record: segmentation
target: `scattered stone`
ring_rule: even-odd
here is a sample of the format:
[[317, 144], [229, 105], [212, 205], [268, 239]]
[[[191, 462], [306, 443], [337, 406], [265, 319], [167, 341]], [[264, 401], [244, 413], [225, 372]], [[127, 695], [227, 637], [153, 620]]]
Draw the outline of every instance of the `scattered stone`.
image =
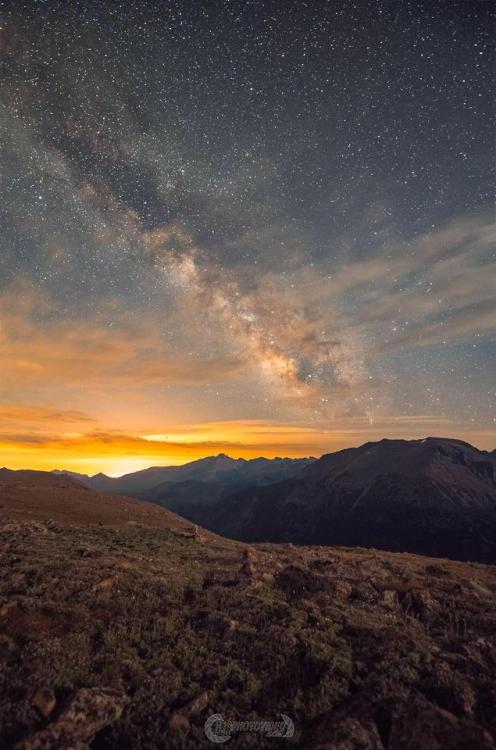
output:
[[11, 600], [5, 604], [1, 607], [0, 608], [0, 617], [4, 617], [8, 615], [11, 610], [16, 609], [18, 605], [17, 601]]
[[65, 708], [57, 719], [16, 745], [14, 750], [71, 750], [75, 748], [82, 750], [88, 746], [98, 732], [118, 719], [129, 701], [126, 695], [118, 691], [108, 688], [81, 688], [72, 697]]
[[346, 581], [339, 580], [335, 582], [334, 595], [339, 599], [345, 601], [350, 597], [352, 590], [352, 586]]
[[392, 610], [397, 610], [400, 606], [398, 596], [396, 591], [392, 590], [383, 590], [382, 603], [387, 609]]
[[59, 525], [54, 519], [48, 518], [44, 523], [47, 528], [53, 531], [55, 531], [59, 530], [60, 526]]
[[93, 548], [88, 547], [84, 546], [86, 547], [80, 547], [78, 550], [79, 555], [84, 558], [85, 557], [91, 557], [94, 552]]
[[45, 686], [41, 686], [36, 689], [30, 704], [39, 712], [42, 717], [47, 718], [52, 712], [56, 705], [56, 698], [52, 689]]
[[201, 532], [201, 530], [199, 526], [195, 524], [193, 524], [190, 529], [190, 536], [196, 541], [200, 542], [204, 542], [205, 541], [205, 537]]

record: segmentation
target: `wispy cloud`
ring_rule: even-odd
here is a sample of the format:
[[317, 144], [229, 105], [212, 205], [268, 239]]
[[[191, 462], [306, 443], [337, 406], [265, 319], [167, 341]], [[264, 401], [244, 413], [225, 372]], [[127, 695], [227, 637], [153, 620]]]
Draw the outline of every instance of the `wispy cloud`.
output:
[[152, 384], [177, 383], [186, 384], [219, 381], [237, 370], [241, 364], [234, 357], [219, 359], [205, 357], [203, 361], [173, 349], [157, 330], [155, 321], [144, 315], [139, 319], [129, 315], [120, 307], [113, 307], [109, 300], [107, 309], [84, 320], [64, 319], [49, 299], [27, 284], [16, 284], [0, 293], [0, 369], [1, 373], [0, 392], [35, 384], [39, 390], [59, 384], [65, 387], [90, 387], [102, 384], [109, 388], [118, 387], [130, 387], [135, 383], [140, 387]]

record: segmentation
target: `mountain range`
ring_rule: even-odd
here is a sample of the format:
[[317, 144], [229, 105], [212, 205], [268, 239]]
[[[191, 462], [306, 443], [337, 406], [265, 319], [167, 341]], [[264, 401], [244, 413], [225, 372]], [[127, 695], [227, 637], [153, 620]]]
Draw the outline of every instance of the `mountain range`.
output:
[[223, 454], [176, 467], [155, 467], [114, 479], [101, 475], [90, 477], [71, 475], [93, 489], [129, 495], [161, 505], [221, 535], [248, 542], [289, 542], [301, 544], [358, 546], [485, 562], [496, 563], [496, 452], [481, 451], [460, 440], [430, 437], [420, 440], [383, 440], [325, 455], [318, 459], [233, 459]]
[[136, 497], [154, 502], [194, 521], [205, 506], [209, 506], [245, 488], [263, 486], [298, 476], [302, 470], [317, 459], [311, 458], [294, 459], [286, 458], [267, 459], [263, 457], [247, 460], [242, 458], [234, 459], [222, 453], [218, 455], [204, 458], [179, 466], [152, 467], [116, 478], [112, 478], [102, 474], [91, 476], [69, 472], [54, 472], [58, 474], [67, 474], [91, 489]]

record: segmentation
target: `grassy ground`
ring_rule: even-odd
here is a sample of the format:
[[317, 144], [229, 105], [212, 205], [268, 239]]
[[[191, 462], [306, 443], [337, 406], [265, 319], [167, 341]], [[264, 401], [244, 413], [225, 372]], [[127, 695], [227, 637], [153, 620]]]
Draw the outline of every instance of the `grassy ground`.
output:
[[[195, 540], [180, 529], [68, 527], [34, 521], [0, 526], [0, 747], [7, 748], [54, 721], [65, 702], [81, 687], [109, 687], [128, 695], [129, 702], [121, 717], [90, 741], [96, 750], [215, 747], [204, 736], [203, 725], [209, 714], [220, 713], [227, 719], [278, 719], [281, 712], [291, 717], [296, 727], [294, 739], [276, 740], [248, 733], [235, 736], [228, 746], [238, 748], [286, 746], [313, 747], [333, 739], [335, 748], [426, 748], [425, 715], [436, 733], [444, 732], [444, 747], [491, 747], [496, 731], [496, 614], [495, 609], [496, 571], [490, 567], [363, 550], [257, 545], [247, 562], [243, 545], [211, 537]], [[45, 718], [33, 704], [33, 693], [43, 685], [53, 691], [57, 704]]]

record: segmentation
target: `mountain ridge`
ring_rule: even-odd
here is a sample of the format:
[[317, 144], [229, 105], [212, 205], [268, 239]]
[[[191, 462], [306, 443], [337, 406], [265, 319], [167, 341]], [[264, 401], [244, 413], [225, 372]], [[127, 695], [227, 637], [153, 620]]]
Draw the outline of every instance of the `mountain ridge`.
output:
[[412, 441], [383, 440], [325, 455], [302, 470], [298, 477], [265, 487], [247, 488], [197, 515], [195, 520], [221, 534], [248, 542], [291, 542], [301, 544], [360, 546], [496, 563], [496, 461], [493, 453], [479, 450], [462, 441], [442, 438], [425, 438]]
[[213, 456], [209, 456], [177, 466], [153, 466], [136, 472], [132, 472], [119, 477], [113, 478], [101, 473], [92, 476], [56, 470], [55, 474], [67, 474], [93, 489], [100, 491], [114, 492], [141, 497], [164, 482], [178, 482], [186, 480], [215, 481], [219, 480], [234, 481], [238, 478], [244, 482], [265, 478], [269, 475], [273, 475], [278, 479], [288, 475], [292, 475], [316, 459], [312, 458], [284, 458], [278, 457], [270, 459], [262, 456], [252, 459], [232, 458], [223, 453]]

